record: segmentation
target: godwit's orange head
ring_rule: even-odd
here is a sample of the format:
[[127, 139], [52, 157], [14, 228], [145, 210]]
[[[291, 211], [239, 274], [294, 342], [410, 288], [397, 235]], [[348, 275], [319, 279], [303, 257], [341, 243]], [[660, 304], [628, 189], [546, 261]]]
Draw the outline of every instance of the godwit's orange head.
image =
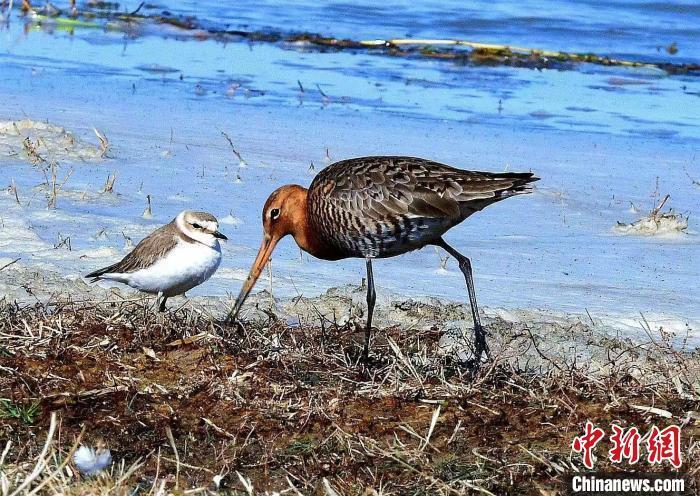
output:
[[285, 185], [274, 191], [267, 200], [262, 211], [262, 219], [264, 235], [262, 243], [254, 263], [237, 299], [235, 306], [229, 315], [229, 319], [234, 319], [270, 258], [278, 241], [287, 235], [292, 234], [301, 248], [307, 249], [308, 243], [307, 197], [308, 193], [307, 189], [298, 185]]

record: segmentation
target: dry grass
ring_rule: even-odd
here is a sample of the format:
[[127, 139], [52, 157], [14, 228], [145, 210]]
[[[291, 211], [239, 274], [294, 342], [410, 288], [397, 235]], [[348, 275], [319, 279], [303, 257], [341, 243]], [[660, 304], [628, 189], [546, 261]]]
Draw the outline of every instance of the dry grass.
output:
[[[36, 143], [32, 142], [31, 138], [27, 137], [22, 141], [25, 152], [30, 163], [42, 173], [45, 181], [43, 186], [45, 191], [47, 202], [47, 208], [52, 209], [56, 209], [59, 194], [74, 171], [72, 168], [66, 173], [60, 183], [58, 178], [59, 166], [58, 162], [54, 159], [49, 161], [40, 154], [38, 150], [40, 143], [46, 148], [46, 144], [39, 137]], [[17, 193], [16, 184], [14, 190], [16, 202], [19, 204], [19, 199]], [[15, 125], [18, 134], [20, 134], [19, 128]]]
[[114, 191], [114, 186], [116, 182], [117, 177], [117, 173], [115, 172], [113, 173], [108, 175], [104, 185], [102, 189], [102, 193], [113, 193]]
[[101, 158], [105, 158], [110, 148], [110, 144], [108, 139], [105, 134], [100, 131], [96, 128], [93, 128], [93, 130], [100, 143], [100, 154]]
[[231, 138], [230, 137], [226, 132], [222, 131], [220, 131], [222, 135], [228, 143], [230, 148], [239, 161], [239, 165], [244, 168], [247, 164], [247, 163], [243, 158], [241, 154], [236, 149]]
[[[219, 324], [201, 310], [182, 308], [163, 315], [152, 314], [150, 302], [127, 300], [95, 303], [57, 303], [27, 307], [7, 306], [0, 312], [0, 398], [19, 413], [0, 421], [0, 493], [71, 494], [154, 494], [226, 491], [230, 494], [263, 494], [276, 491], [286, 494], [539, 494], [543, 491], [562, 491], [566, 475], [582, 470], [580, 455], [571, 455], [570, 444], [587, 419], [607, 428], [612, 421], [647, 431], [651, 425], [683, 424], [683, 470], [695, 478], [700, 472], [697, 441], [700, 380], [697, 355], [670, 346], [670, 336], [649, 331], [649, 342], [635, 343], [609, 337], [590, 345], [603, 350], [604, 361], [587, 361], [578, 356], [549, 356], [542, 339], [527, 329], [499, 321], [489, 326], [495, 356], [472, 378], [453, 355], [439, 348], [440, 329], [406, 332], [394, 327], [377, 331], [370, 367], [359, 366], [362, 332], [346, 325], [294, 326], [273, 319], [236, 328]], [[80, 478], [69, 457], [79, 442], [107, 445], [115, 461], [110, 473], [94, 479]], [[598, 469], [631, 470], [630, 466], [612, 466], [605, 458], [606, 446], [598, 449]], [[522, 363], [525, 348], [541, 358], [536, 367]], [[635, 469], [646, 473], [669, 469], [641, 462]], [[570, 332], [590, 333], [583, 324]], [[33, 416], [25, 414], [35, 404]]]

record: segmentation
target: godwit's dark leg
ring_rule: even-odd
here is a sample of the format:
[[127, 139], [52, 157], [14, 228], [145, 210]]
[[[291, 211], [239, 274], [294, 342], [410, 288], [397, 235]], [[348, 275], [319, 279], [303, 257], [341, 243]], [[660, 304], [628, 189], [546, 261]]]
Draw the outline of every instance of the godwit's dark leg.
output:
[[470, 260], [449, 245], [441, 238], [436, 244], [444, 249], [458, 261], [459, 267], [464, 275], [469, 296], [474, 326], [475, 339], [476, 365], [478, 368], [482, 353], [488, 353], [488, 348], [486, 341], [485, 333], [480, 321], [473, 279], [471, 264]]
[[365, 333], [365, 338], [363, 354], [363, 360], [368, 361], [370, 336], [371, 332], [371, 328], [374, 306], [375, 308], [376, 295], [374, 285], [371, 259], [367, 258], [366, 260], [367, 274], [367, 300], [368, 310]]

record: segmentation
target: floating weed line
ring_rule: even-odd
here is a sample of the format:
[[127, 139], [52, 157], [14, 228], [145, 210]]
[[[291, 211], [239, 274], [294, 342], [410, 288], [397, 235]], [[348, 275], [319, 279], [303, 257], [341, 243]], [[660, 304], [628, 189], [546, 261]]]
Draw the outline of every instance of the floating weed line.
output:
[[[49, 26], [55, 29], [71, 31], [80, 28], [101, 28], [118, 31], [127, 31], [133, 35], [135, 25], [142, 24], [165, 25], [178, 28], [182, 35], [189, 35], [199, 40], [209, 39], [226, 42], [246, 40], [251, 42], [272, 43], [321, 51], [334, 50], [354, 50], [391, 56], [446, 60], [465, 65], [511, 66], [538, 69], [550, 68], [559, 69], [572, 69], [580, 63], [629, 68], [644, 68], [664, 71], [669, 74], [680, 74], [700, 76], [700, 64], [644, 60], [629, 60], [614, 58], [603, 54], [570, 52], [509, 45], [482, 43], [477, 41], [453, 39], [421, 39], [399, 38], [367, 40], [344, 39], [313, 33], [288, 33], [255, 30], [251, 31], [232, 29], [201, 20], [193, 16], [178, 16], [166, 11], [158, 13], [144, 14], [138, 9], [130, 13], [112, 10], [109, 3], [98, 3], [93, 7], [86, 6], [79, 10], [72, 8], [68, 13], [55, 8], [25, 11], [25, 20], [36, 27]], [[302, 94], [304, 88], [299, 84]]]

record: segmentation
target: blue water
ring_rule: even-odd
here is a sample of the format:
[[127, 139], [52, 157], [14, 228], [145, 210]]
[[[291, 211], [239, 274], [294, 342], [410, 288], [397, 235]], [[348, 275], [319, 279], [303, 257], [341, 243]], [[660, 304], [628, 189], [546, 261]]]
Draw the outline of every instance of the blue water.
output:
[[[240, 42], [224, 44], [211, 40], [195, 41], [174, 29], [137, 24], [121, 30], [79, 29], [72, 32], [26, 26], [18, 16], [0, 32], [0, 67], [29, 67], [35, 70], [79, 71], [89, 77], [100, 75], [131, 79], [155, 78], [181, 85], [188, 96], [223, 98], [242, 96], [255, 105], [294, 105], [318, 102], [355, 109], [375, 110], [450, 120], [610, 133], [650, 135], [667, 138], [700, 138], [700, 75], [669, 76], [661, 70], [609, 68], [582, 63], [573, 70], [539, 70], [504, 67], [467, 67], [448, 61], [397, 58], [366, 53], [314, 51], [302, 46]], [[187, 0], [167, 3], [168, 11], [180, 16], [194, 15], [202, 25], [230, 29], [263, 30], [285, 33], [307, 31], [340, 38], [367, 39], [405, 37], [452, 38], [546, 49], [593, 53], [632, 60], [690, 63], [700, 61], [700, 6], [695, 2], [652, 3], [636, 2], [518, 2], [496, 5], [486, 2], [473, 2], [466, 8], [459, 2], [392, 2], [384, 3], [282, 2], [195, 2]], [[161, 13], [166, 6], [143, 7], [142, 13]], [[675, 42], [679, 51], [673, 56], [664, 48]], [[122, 4], [121, 10], [130, 11], [138, 5]]]
[[[108, 173], [118, 171], [117, 194], [105, 202], [61, 198], [55, 218], [35, 198], [19, 212], [45, 241], [53, 244], [58, 234], [70, 235], [76, 255], [45, 253], [39, 259], [74, 277], [114, 260], [91, 258], [89, 251], [105, 247], [123, 251], [123, 232], [137, 240], [184, 208], [206, 209], [222, 218], [230, 214], [241, 222], [222, 226], [230, 237], [221, 271], [193, 294], [236, 294], [260, 242], [260, 209], [269, 192], [287, 182], [306, 184], [326, 162], [326, 148], [333, 159], [372, 154], [421, 155], [460, 167], [485, 170], [534, 170], [542, 179], [535, 194], [498, 203], [449, 232], [448, 240], [474, 258], [476, 283], [483, 305], [608, 313], [664, 312], [700, 320], [698, 215], [700, 168], [700, 77], [645, 68], [627, 69], [580, 64], [567, 71], [461, 65], [452, 62], [347, 51], [320, 51], [286, 43], [221, 42], [168, 27], [145, 24], [118, 29], [62, 29], [25, 22], [15, 11], [9, 23], [0, 26], [0, 119], [47, 119], [95, 142], [92, 125], [106, 133], [112, 144], [109, 160], [95, 164], [61, 164], [75, 169], [66, 189], [99, 191]], [[700, 8], [696, 2], [471, 2], [467, 8], [458, 2], [331, 3], [327, 2], [218, 2], [187, 0], [142, 10], [195, 16], [206, 26], [286, 32], [309, 31], [340, 38], [367, 39], [403, 37], [455, 38], [544, 49], [583, 52], [635, 60], [687, 63], [700, 61]], [[463, 301], [464, 282], [454, 266], [435, 280], [439, 257], [430, 249], [376, 263], [377, 285], [406, 294], [430, 294]], [[286, 295], [319, 293], [332, 286], [360, 281], [363, 265], [354, 260], [333, 264], [302, 258], [292, 240], [284, 240], [275, 254], [275, 292]], [[658, 179], [660, 194], [671, 193], [670, 206], [691, 216], [691, 233], [672, 239], [625, 237], [613, 233], [617, 221], [631, 222], [651, 206]], [[0, 189], [14, 180], [26, 198], [40, 180], [23, 162], [0, 156]], [[219, 133], [227, 131], [249, 164], [242, 168]], [[146, 193], [154, 198], [154, 219], [142, 219]], [[8, 247], [0, 256], [23, 257], [22, 263], [32, 263], [32, 255]], [[0, 208], [16, 209], [11, 195], [0, 195]], [[123, 12], [137, 8], [136, 0], [121, 4]], [[679, 52], [673, 56], [664, 48], [675, 42]]]

